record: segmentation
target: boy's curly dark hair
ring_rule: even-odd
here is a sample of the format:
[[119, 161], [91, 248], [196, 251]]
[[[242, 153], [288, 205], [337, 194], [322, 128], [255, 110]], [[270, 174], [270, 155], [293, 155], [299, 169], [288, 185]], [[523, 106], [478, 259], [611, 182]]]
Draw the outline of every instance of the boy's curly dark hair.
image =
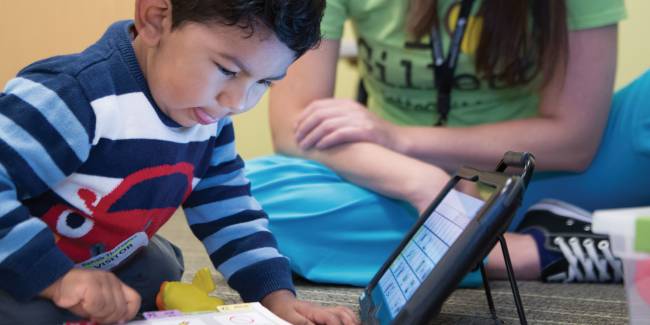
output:
[[278, 39], [296, 53], [297, 58], [318, 44], [321, 38], [320, 29], [320, 24], [325, 6], [325, 0], [171, 0], [172, 6], [172, 28], [177, 28], [185, 22], [210, 23], [219, 23], [230, 26], [237, 26], [248, 31], [250, 37], [254, 34], [256, 26], [261, 23], [275, 33]]

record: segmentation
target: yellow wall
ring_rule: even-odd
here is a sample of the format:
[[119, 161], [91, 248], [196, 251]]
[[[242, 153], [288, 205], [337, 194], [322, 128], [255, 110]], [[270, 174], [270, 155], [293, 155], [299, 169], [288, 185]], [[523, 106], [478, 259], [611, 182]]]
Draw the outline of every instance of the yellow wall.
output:
[[650, 36], [650, 15], [650, 1], [646, 0], [627, 0], [625, 1], [628, 12], [628, 18], [620, 24], [619, 45], [618, 70], [616, 82], [616, 87], [619, 88], [625, 85], [634, 79], [646, 70], [650, 68]]
[[[133, 10], [133, 0], [0, 0], [0, 85], [4, 85], [19, 69], [38, 59], [59, 54], [78, 52], [98, 39], [108, 25], [115, 20], [131, 18]], [[650, 67], [650, 39], [647, 35], [650, 31], [650, 21], [646, 15], [650, 10], [650, 0], [626, 0], [629, 18], [621, 24], [619, 59], [617, 82], [617, 88], [625, 84]], [[265, 98], [250, 112], [235, 118], [238, 147], [244, 159], [272, 153], [267, 116], [267, 98]], [[356, 87], [356, 72], [344, 63], [339, 64], [339, 81], [336, 91], [338, 96], [353, 97]]]

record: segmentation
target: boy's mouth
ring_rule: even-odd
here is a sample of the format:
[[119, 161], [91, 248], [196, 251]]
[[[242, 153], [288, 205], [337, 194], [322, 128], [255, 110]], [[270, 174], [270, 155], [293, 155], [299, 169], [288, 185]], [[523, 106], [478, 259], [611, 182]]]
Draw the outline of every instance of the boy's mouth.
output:
[[215, 118], [208, 114], [204, 109], [198, 107], [194, 107], [196, 108], [193, 108], [194, 115], [196, 116], [196, 120], [201, 124], [206, 125], [214, 123], [219, 119]]

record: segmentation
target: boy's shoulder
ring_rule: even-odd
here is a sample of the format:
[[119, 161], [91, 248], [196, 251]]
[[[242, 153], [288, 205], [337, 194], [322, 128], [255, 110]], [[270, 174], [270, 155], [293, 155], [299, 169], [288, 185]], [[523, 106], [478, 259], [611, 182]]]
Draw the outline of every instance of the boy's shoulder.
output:
[[64, 79], [72, 82], [89, 93], [90, 99], [105, 96], [110, 92], [114, 91], [114, 85], [123, 81], [124, 77], [130, 73], [129, 69], [125, 67], [124, 60], [125, 47], [130, 46], [127, 34], [132, 21], [119, 21], [110, 26], [100, 39], [81, 52], [72, 54], [54, 56], [34, 62], [19, 71], [17, 77], [26, 77], [35, 81], [43, 80]]
[[82, 51], [78, 53], [55, 56], [36, 61], [24, 68], [18, 73], [19, 75], [33, 73], [67, 74], [71, 76], [77, 76], [89, 67], [106, 61], [119, 50], [120, 37], [122, 33], [127, 33], [128, 27], [133, 23], [130, 21], [118, 21], [110, 26], [99, 40]]
[[87, 67], [96, 63], [101, 60], [93, 60], [93, 59], [79, 53], [73, 54], [59, 55], [35, 61], [18, 72], [18, 77], [33, 74], [38, 74], [53, 75], [64, 74], [73, 77], [77, 76]]

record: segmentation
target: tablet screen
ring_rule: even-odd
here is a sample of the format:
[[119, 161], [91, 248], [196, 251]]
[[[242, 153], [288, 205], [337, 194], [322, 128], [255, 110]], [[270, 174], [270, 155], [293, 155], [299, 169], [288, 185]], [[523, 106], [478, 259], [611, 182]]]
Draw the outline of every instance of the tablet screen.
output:
[[388, 269], [381, 276], [377, 284], [371, 291], [372, 299], [376, 305], [377, 317], [381, 324], [388, 324], [395, 318], [419, 286], [427, 277], [483, 205], [484, 201], [456, 190], [452, 189], [447, 194], [393, 261]]

